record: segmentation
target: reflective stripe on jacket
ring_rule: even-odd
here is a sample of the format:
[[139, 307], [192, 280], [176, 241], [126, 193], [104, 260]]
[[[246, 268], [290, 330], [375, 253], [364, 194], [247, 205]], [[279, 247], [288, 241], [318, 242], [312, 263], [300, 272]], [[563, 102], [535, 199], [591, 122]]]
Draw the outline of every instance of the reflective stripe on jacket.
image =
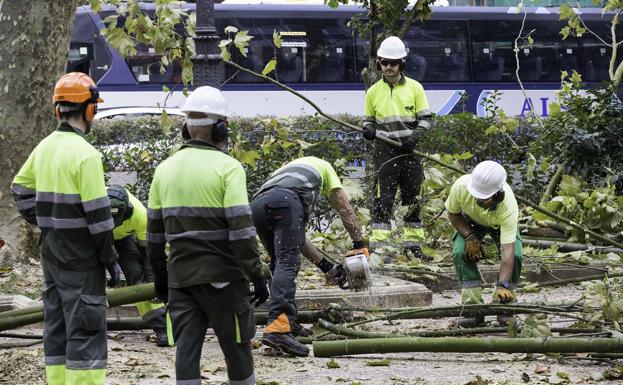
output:
[[104, 177], [101, 154], [87, 142], [81, 132], [65, 122], [60, 124], [55, 131], [41, 141], [32, 152], [14, 179], [11, 189], [20, 213], [32, 221], [36, 217], [36, 223], [42, 232], [42, 256], [57, 265], [68, 270], [84, 270], [96, 267], [101, 263], [108, 264], [116, 261], [117, 257], [112, 245], [112, 233], [113, 225]]

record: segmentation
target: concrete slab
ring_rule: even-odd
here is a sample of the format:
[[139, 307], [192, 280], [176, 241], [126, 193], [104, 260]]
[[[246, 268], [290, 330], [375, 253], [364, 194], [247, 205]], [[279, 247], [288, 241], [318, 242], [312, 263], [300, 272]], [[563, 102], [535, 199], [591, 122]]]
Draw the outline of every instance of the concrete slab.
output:
[[[427, 306], [432, 303], [432, 292], [422, 284], [376, 274], [372, 274], [373, 285], [370, 289], [358, 292], [336, 288], [305, 290], [297, 290], [295, 301], [299, 310], [316, 310], [324, 308], [331, 304], [374, 307], [389, 307], [393, 308]], [[108, 318], [136, 317], [138, 314], [134, 306], [129, 305], [109, 309]], [[258, 308], [259, 311], [267, 311], [266, 303]]]
[[0, 312], [8, 311], [38, 305], [42, 303], [41, 301], [35, 301], [25, 296], [21, 295], [0, 295]]

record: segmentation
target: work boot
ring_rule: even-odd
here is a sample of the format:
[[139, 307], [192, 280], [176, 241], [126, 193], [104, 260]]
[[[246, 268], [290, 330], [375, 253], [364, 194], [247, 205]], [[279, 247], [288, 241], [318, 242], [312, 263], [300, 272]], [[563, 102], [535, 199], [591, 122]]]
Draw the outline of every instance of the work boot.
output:
[[166, 328], [161, 328], [163, 329], [154, 329], [154, 330], [156, 334], [156, 345], [159, 347], [168, 347], [169, 345], [167, 330]]
[[458, 326], [464, 328], [473, 328], [481, 326], [485, 324], [484, 316], [480, 315], [482, 316], [469, 317], [465, 317], [460, 319], [458, 323]]
[[301, 357], [307, 357], [309, 354], [309, 348], [295, 339], [291, 333], [267, 333], [265, 332], [262, 337], [261, 340], [262, 343], [274, 349], [278, 349], [289, 355]]
[[424, 262], [429, 262], [433, 260], [434, 259], [430, 256], [424, 253], [419, 245], [414, 245], [410, 246], [404, 247], [405, 255], [409, 250], [413, 255], [414, 257], [418, 258]]
[[292, 327], [292, 329], [291, 334], [295, 337], [308, 337], [312, 335], [313, 334], [312, 330], [304, 327], [298, 323], [295, 322]]

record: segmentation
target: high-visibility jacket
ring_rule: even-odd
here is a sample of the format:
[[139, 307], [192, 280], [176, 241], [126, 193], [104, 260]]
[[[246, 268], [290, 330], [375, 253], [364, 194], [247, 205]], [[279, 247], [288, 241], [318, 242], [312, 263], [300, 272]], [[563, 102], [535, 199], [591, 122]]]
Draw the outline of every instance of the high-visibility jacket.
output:
[[80, 131], [63, 121], [55, 131], [41, 141], [32, 152], [14, 179], [11, 189], [20, 213], [40, 228], [42, 233], [42, 256], [59, 267], [70, 270], [88, 270], [103, 264], [107, 265], [116, 262], [117, 256], [113, 247], [113, 222], [105, 184], [101, 153], [88, 143]]
[[377, 135], [396, 140], [404, 140], [413, 135], [418, 141], [430, 127], [431, 114], [428, 101], [422, 85], [414, 79], [401, 75], [400, 79], [394, 86], [383, 77], [367, 90], [365, 100], [364, 125], [376, 123]]
[[262, 269], [256, 242], [256, 230], [253, 224], [247, 194], [246, 175], [242, 166], [238, 161], [209, 144], [200, 140], [189, 140], [180, 150], [157, 167], [149, 193], [147, 239], [147, 251], [153, 269], [156, 273], [166, 267], [165, 242], [170, 244], [170, 254], [168, 262], [168, 287], [179, 288], [214, 282], [231, 282], [241, 279], [246, 275], [251, 279], [262, 276]]
[[113, 231], [114, 239], [116, 241], [123, 239], [133, 234], [135, 234], [137, 240], [141, 243], [146, 242], [147, 218], [147, 210], [145, 207], [136, 197], [126, 190], [129, 200], [129, 202], [132, 206], [132, 215], [123, 221], [119, 226], [115, 227]]
[[274, 187], [287, 188], [297, 193], [301, 199], [306, 217], [309, 215], [320, 194], [322, 194], [328, 197], [333, 189], [342, 187], [341, 181], [332, 166], [326, 161], [312, 156], [295, 159], [273, 173], [268, 181], [263, 184], [255, 195], [257, 195]]

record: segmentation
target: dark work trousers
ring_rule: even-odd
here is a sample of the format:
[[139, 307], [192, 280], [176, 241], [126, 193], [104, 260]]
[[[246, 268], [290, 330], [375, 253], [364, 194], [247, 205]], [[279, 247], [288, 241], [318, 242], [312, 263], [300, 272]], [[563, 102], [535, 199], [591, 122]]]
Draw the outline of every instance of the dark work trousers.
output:
[[[114, 242], [114, 246], [119, 256], [119, 264], [126, 278], [127, 284], [129, 286], [150, 282], [153, 282], [147, 278], [145, 267], [145, 256], [140, 251], [134, 234]], [[148, 301], [143, 301], [135, 304], [140, 315], [148, 327], [155, 329], [166, 329], [166, 308], [162, 303], [155, 304]]]
[[44, 313], [44, 329], [43, 336], [46, 370], [49, 384], [104, 384], [107, 355], [107, 329], [106, 320], [107, 302], [105, 294], [106, 277], [104, 266], [86, 271], [74, 271], [61, 268], [42, 258], [42, 264], [45, 286], [43, 295]]
[[410, 207], [403, 221], [413, 223], [420, 222], [420, 209], [419, 194], [424, 175], [421, 159], [415, 156], [407, 154], [400, 150], [381, 143], [374, 143], [373, 161], [376, 174], [373, 193], [374, 199], [373, 222], [379, 224], [389, 224], [393, 216], [393, 203], [399, 186], [401, 193], [402, 205]]
[[255, 385], [254, 366], [250, 343], [255, 334], [255, 324], [252, 305], [250, 299], [249, 283], [245, 278], [231, 283], [219, 290], [209, 283], [182, 288], [169, 288], [169, 310], [172, 321], [174, 338], [177, 344], [176, 357], [176, 377], [178, 385], [201, 385], [200, 358], [206, 331], [210, 325], [217, 337], [226, 362], [230, 384], [243, 385]]
[[[301, 266], [300, 255], [301, 249], [305, 239], [305, 218], [303, 206], [298, 194], [288, 189], [275, 187], [254, 197], [251, 203], [253, 219], [260, 240], [271, 257], [270, 265], [272, 276], [270, 288], [269, 311], [266, 332], [273, 332], [288, 333], [296, 320], [297, 310], [294, 300], [296, 291], [296, 278]], [[272, 328], [271, 324], [279, 317], [282, 321], [277, 329]], [[287, 320], [287, 326], [279, 316], [285, 313]]]

